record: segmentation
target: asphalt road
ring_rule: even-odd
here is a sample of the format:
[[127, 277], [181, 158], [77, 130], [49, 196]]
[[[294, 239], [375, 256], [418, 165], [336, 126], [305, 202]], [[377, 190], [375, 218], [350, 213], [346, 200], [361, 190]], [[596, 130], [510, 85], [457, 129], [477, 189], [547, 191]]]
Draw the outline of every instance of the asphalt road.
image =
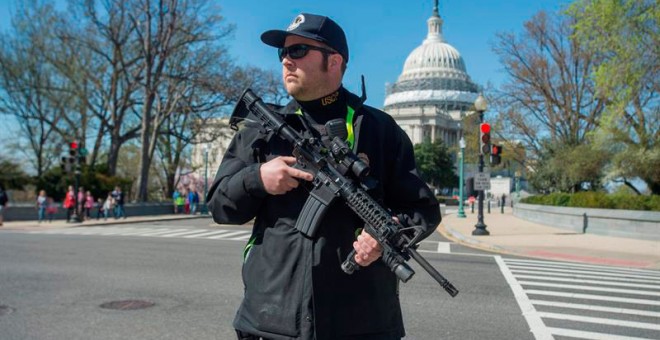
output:
[[[210, 226], [207, 219], [113, 226], [71, 228], [32, 233], [3, 231], [0, 235], [0, 340], [24, 339], [235, 339], [231, 322], [242, 295], [240, 272], [242, 250], [249, 233], [246, 227]], [[456, 298], [452, 298], [415, 263], [416, 275], [407, 283], [401, 285], [401, 296], [408, 339], [541, 339], [556, 329], [571, 337], [580, 332], [594, 333], [604, 326], [609, 333], [660, 339], [660, 331], [653, 328], [654, 320], [660, 320], [658, 311], [655, 275], [660, 279], [660, 273], [648, 273], [650, 284], [644, 290], [650, 293], [650, 304], [634, 299], [647, 314], [633, 317], [618, 330], [610, 323], [605, 326], [593, 321], [577, 323], [566, 310], [546, 312], [537, 307], [525, 316], [520, 308], [528, 308], [538, 289], [519, 285], [515, 266], [540, 266], [522, 259], [503, 258], [447, 243], [437, 234], [420, 247], [425, 258], [461, 291]]]

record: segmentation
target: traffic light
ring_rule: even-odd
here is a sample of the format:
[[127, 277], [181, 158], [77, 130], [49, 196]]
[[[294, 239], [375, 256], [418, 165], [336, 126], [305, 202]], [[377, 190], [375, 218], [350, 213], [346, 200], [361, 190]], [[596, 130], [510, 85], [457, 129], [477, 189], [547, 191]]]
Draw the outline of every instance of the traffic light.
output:
[[491, 136], [490, 135], [491, 131], [491, 127], [490, 124], [486, 123], [481, 123], [480, 126], [480, 152], [482, 155], [486, 155], [490, 154], [491, 148], [490, 144], [491, 140]]
[[493, 144], [491, 148], [491, 150], [490, 161], [491, 165], [499, 165], [501, 162], [502, 146]]
[[77, 141], [73, 141], [69, 143], [69, 150], [70, 156], [74, 158], [77, 156], [78, 152], [78, 143]]
[[61, 168], [63, 173], [67, 173], [71, 172], [72, 168], [72, 164], [73, 158], [64, 156], [62, 157], [61, 158]]

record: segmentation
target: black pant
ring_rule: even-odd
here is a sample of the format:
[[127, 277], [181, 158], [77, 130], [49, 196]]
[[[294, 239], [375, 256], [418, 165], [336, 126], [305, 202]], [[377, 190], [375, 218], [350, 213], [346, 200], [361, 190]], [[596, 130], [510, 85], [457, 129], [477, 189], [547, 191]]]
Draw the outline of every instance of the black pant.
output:
[[[344, 339], [365, 340], [401, 340], [400, 336], [386, 335], [388, 336], [382, 335], [365, 335], [361, 336], [357, 336]], [[269, 340], [269, 339], [261, 337], [240, 331], [241, 330], [236, 330], [238, 340]]]
[[236, 330], [238, 340], [269, 340], [265, 338], [263, 338], [258, 336], [243, 332], [239, 330]]

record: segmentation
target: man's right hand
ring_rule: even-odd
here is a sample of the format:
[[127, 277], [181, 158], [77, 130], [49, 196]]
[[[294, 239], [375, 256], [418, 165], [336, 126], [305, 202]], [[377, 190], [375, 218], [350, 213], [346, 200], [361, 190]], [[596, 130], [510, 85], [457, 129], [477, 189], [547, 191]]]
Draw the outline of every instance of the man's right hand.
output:
[[272, 195], [279, 195], [284, 194], [292, 189], [297, 188], [299, 184], [298, 179], [313, 181], [313, 175], [304, 171], [292, 167], [296, 162], [296, 158], [291, 156], [279, 156], [265, 163], [260, 166], [260, 176], [265, 188], [266, 192]]

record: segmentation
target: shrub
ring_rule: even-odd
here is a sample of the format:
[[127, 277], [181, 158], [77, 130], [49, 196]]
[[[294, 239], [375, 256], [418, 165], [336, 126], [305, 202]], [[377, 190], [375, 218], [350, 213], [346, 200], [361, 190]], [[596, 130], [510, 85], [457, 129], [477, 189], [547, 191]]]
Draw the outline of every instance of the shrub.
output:
[[559, 193], [531, 196], [521, 199], [521, 203], [556, 206], [571, 207], [584, 207], [589, 208], [612, 209], [641, 210], [660, 211], [660, 195], [652, 195], [648, 196], [642, 195], [635, 195], [622, 193], [608, 194], [601, 192], [581, 192], [573, 194]]

